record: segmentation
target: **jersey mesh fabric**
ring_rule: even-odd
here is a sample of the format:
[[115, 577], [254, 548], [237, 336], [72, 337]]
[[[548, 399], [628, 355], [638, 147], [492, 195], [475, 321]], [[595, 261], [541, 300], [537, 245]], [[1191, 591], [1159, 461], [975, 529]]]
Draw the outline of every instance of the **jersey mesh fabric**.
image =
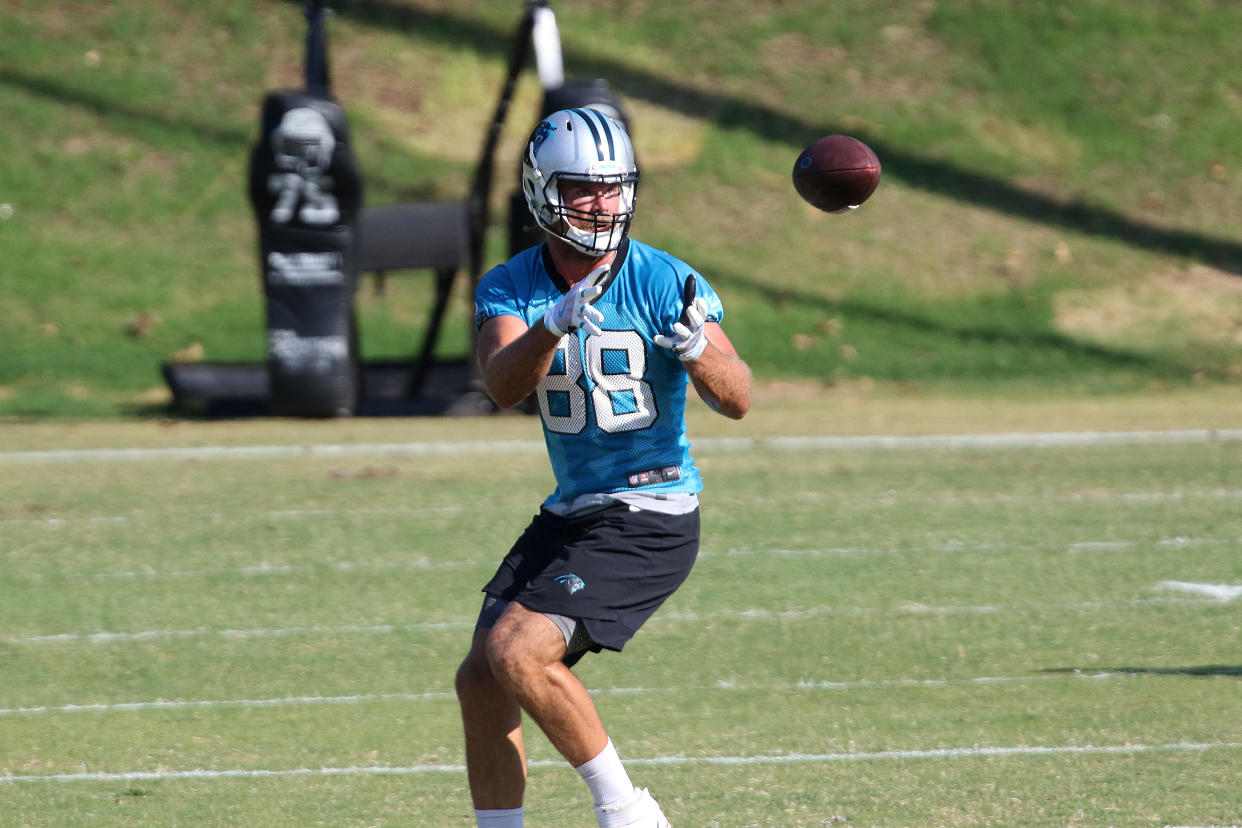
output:
[[[602, 336], [589, 336], [581, 330], [563, 336], [549, 373], [536, 391], [548, 452], [558, 485], [546, 504], [569, 501], [583, 494], [627, 491], [696, 493], [702, 488], [700, 475], [690, 455], [685, 429], [685, 401], [688, 377], [674, 353], [653, 343], [653, 336], [671, 332], [683, 309], [682, 294], [686, 276], [696, 274], [698, 295], [708, 300], [708, 319], [718, 323], [724, 316], [719, 298], [707, 282], [684, 262], [649, 245], [629, 239], [620, 249], [613, 267], [614, 279], [593, 305], [603, 313]], [[553, 272], [543, 244], [527, 249], [483, 276], [476, 292], [476, 325], [499, 315], [513, 315], [532, 325], [540, 324], [544, 313], [564, 295], [563, 280]]]

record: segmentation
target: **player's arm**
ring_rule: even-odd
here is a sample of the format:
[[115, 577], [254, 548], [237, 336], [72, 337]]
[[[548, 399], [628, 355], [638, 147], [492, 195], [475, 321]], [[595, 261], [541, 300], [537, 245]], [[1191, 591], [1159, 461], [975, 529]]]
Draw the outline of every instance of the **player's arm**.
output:
[[564, 335], [581, 328], [591, 335], [599, 335], [603, 314], [590, 304], [602, 294], [610, 269], [609, 263], [595, 268], [583, 279], [573, 285], [557, 303], [547, 310], [541, 322], [529, 327], [520, 317], [504, 314], [485, 320], [479, 332], [477, 350], [482, 380], [489, 395], [502, 408], [513, 407], [533, 391], [547, 374], [559, 342]]
[[477, 338], [477, 351], [482, 381], [489, 396], [502, 408], [509, 408], [517, 404], [533, 391], [547, 374], [560, 339], [554, 335], [541, 323], [529, 328], [523, 320], [515, 316], [501, 315], [484, 321]]
[[698, 295], [696, 277], [691, 273], [685, 280], [683, 290], [683, 311], [669, 334], [654, 336], [655, 344], [670, 349], [681, 360], [698, 394], [709, 407], [733, 419], [741, 419], [749, 410], [751, 373], [747, 364], [740, 358], [731, 342], [718, 323], [707, 319], [708, 307], [706, 300]]
[[751, 372], [748, 365], [740, 358], [728, 337], [718, 323], [706, 322], [703, 327], [707, 343], [698, 357], [683, 364], [697, 393], [709, 407], [730, 418], [741, 419], [748, 411], [750, 403]]

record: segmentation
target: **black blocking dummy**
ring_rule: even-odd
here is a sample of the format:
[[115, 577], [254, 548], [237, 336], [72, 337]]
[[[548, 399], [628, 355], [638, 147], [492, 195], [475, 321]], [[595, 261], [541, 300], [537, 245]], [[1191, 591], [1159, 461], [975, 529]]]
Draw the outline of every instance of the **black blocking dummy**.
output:
[[327, 95], [308, 91], [274, 91], [264, 101], [261, 132], [251, 154], [249, 195], [258, 225], [262, 277], [266, 304], [267, 360], [272, 414], [283, 416], [318, 417], [346, 416], [354, 412], [360, 388], [358, 346], [352, 304], [357, 283], [357, 222], [363, 194], [362, 178], [351, 147], [344, 109]]

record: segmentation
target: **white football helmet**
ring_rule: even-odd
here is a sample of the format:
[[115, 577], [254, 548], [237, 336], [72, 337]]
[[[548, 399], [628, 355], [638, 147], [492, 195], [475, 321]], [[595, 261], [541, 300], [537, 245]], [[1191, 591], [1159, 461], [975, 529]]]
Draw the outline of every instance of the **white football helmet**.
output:
[[280, 123], [270, 134], [278, 169], [295, 171], [301, 174], [326, 172], [330, 168], [336, 142], [331, 127], [323, 114], [309, 106], [288, 110], [283, 116]]
[[[620, 122], [596, 109], [577, 108], [553, 112], [536, 126], [525, 148], [522, 167], [522, 188], [529, 208], [539, 226], [587, 255], [597, 255], [617, 249], [628, 232], [633, 215], [636, 197], [635, 188], [639, 175], [630, 138]], [[613, 213], [592, 213], [575, 210], [562, 203], [559, 185], [561, 181], [617, 184], [621, 190], [620, 211]], [[585, 229], [570, 222], [570, 217], [592, 229]]]

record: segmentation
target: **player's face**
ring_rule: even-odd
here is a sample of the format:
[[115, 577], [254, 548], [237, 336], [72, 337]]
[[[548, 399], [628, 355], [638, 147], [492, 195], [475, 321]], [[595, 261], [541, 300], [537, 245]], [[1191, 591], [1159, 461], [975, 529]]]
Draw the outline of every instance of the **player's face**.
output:
[[607, 229], [599, 226], [595, 217], [618, 212], [621, 206], [622, 191], [620, 185], [613, 183], [566, 181], [559, 183], [560, 196], [563, 204], [569, 209], [567, 220], [577, 228], [588, 231], [594, 231]]

